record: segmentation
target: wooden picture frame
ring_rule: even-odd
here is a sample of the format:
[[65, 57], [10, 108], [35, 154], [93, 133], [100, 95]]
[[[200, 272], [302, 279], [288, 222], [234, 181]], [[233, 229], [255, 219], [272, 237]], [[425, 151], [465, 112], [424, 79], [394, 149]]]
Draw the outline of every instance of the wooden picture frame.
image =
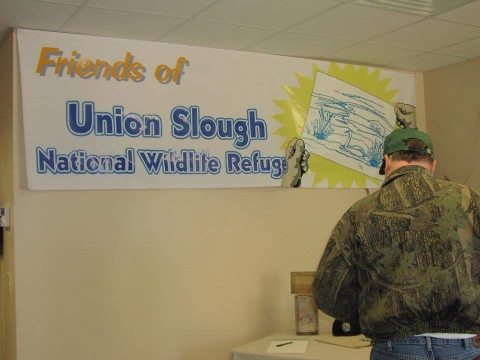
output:
[[312, 294], [312, 286], [315, 276], [315, 272], [307, 272], [291, 272], [291, 294]]

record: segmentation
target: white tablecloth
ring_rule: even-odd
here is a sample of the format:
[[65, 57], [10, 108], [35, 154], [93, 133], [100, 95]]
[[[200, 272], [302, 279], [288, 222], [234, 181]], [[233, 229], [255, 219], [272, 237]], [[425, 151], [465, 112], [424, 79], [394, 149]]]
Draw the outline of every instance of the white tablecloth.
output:
[[[342, 359], [355, 360], [369, 360], [371, 347], [353, 348], [316, 341], [320, 338], [327, 341], [345, 341], [351, 343], [356, 341], [357, 337], [334, 338], [330, 333], [324, 332], [317, 335], [301, 336], [297, 336], [295, 330], [288, 330], [283, 332], [275, 334], [233, 349], [231, 359], [234, 360], [266, 360], [283, 359], [294, 360], [301, 359], [324, 360], [338, 360]], [[272, 340], [281, 340], [284, 339], [308, 339], [309, 341], [306, 353], [302, 354], [267, 354], [266, 351]]]

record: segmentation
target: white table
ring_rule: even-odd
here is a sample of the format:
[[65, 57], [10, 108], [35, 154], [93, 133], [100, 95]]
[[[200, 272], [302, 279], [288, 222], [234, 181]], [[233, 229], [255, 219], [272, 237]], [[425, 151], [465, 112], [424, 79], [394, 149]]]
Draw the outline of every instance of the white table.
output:
[[[357, 349], [324, 343], [316, 341], [319, 337], [319, 335], [297, 336], [295, 330], [287, 330], [238, 347], [232, 350], [232, 360], [266, 360], [283, 359], [294, 360], [301, 359], [324, 360], [336, 360], [340, 359], [357, 360], [370, 360], [370, 355], [371, 347], [366, 347]], [[281, 340], [284, 339], [308, 339], [309, 341], [306, 353], [302, 354], [267, 354], [266, 351], [272, 340]], [[330, 334], [324, 333], [320, 335], [331, 336]]]

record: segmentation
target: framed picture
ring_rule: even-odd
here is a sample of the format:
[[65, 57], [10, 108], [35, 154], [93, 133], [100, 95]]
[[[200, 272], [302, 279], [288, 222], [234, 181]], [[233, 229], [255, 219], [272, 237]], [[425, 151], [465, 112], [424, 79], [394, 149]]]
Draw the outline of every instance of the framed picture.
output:
[[291, 272], [291, 294], [308, 294], [312, 293], [312, 286], [315, 276], [315, 272]]
[[313, 294], [296, 294], [295, 297], [296, 330], [297, 335], [317, 335], [319, 331], [318, 310], [314, 299]]

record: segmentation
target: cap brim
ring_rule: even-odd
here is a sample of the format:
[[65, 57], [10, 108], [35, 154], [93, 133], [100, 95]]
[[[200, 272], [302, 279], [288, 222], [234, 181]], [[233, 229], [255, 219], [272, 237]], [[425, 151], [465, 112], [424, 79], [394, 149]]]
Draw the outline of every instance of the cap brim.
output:
[[381, 166], [379, 170], [379, 174], [381, 175], [385, 175], [385, 168], [386, 164], [385, 161], [385, 157], [382, 162]]

